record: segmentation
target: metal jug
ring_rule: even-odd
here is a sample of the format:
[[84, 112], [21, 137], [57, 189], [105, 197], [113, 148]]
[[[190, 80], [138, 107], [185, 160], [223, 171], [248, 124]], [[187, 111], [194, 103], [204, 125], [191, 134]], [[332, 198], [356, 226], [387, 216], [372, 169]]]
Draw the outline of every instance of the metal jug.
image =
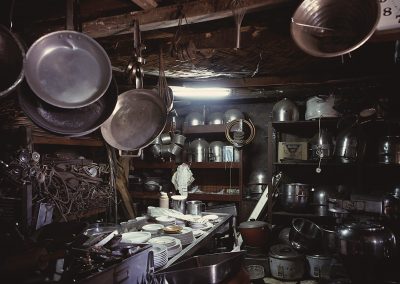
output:
[[220, 141], [214, 141], [210, 143], [209, 148], [209, 161], [212, 162], [223, 162], [223, 148], [225, 145], [225, 143]]
[[208, 161], [209, 149], [209, 145], [207, 141], [201, 138], [200, 138], [193, 140], [190, 144], [190, 149], [192, 157], [192, 162], [206, 162]]
[[353, 127], [351, 127], [344, 130], [338, 135], [336, 143], [335, 152], [334, 150], [335, 157], [339, 158], [341, 162], [345, 163], [349, 162], [353, 162], [357, 159], [358, 155], [358, 151], [359, 141], [357, 134], [357, 129]]
[[333, 146], [332, 137], [328, 131], [327, 129], [321, 129], [321, 132], [316, 134], [312, 139], [311, 142], [311, 159], [316, 160], [320, 158], [325, 159], [330, 158], [333, 154]]

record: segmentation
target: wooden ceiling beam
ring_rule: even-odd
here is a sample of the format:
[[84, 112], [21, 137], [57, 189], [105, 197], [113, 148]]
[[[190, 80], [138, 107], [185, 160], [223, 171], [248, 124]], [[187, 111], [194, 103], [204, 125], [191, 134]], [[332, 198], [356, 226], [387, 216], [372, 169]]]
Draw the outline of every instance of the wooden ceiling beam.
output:
[[146, 10], [157, 7], [158, 5], [156, 1], [152, 0], [130, 0], [144, 10]]
[[[96, 19], [83, 22], [83, 32], [94, 38], [100, 38], [120, 34], [133, 33], [133, 20], [136, 19], [140, 22], [141, 31], [147, 31], [179, 26], [179, 10], [185, 15], [185, 19], [182, 21], [182, 25], [199, 23], [232, 17], [231, 0], [219, 0], [217, 1], [205, 0], [194, 1], [186, 2], [181, 5], [173, 5], [161, 7], [140, 11], [135, 11], [111, 16], [101, 17]], [[296, 0], [243, 0], [243, 7], [248, 13], [264, 9], [287, 5], [294, 5], [300, 1]], [[36, 35], [41, 35], [49, 32], [63, 29], [65, 27], [58, 25], [54, 25], [50, 27], [48, 21], [34, 24], [32, 28], [36, 30], [32, 32]], [[28, 33], [33, 33], [29, 30]]]

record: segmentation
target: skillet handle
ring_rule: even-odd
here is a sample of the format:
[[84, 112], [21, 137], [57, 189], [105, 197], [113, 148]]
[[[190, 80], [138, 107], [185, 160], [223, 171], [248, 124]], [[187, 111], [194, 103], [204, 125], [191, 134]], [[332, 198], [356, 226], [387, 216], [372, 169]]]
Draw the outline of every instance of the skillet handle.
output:
[[142, 149], [139, 149], [135, 154], [135, 151], [127, 151], [119, 150], [119, 155], [122, 157], [140, 157], [142, 154]]

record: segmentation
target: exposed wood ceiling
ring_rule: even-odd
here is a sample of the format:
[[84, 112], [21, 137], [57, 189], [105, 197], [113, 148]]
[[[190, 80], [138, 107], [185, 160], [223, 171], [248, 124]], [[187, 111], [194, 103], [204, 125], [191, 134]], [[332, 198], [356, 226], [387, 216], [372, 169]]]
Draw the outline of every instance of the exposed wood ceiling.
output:
[[[81, 19], [84, 32], [98, 40], [106, 50], [116, 71], [123, 71], [130, 60], [133, 48], [132, 21], [137, 18], [141, 21], [142, 39], [147, 48], [143, 53], [147, 62], [144, 66], [145, 78], [150, 85], [156, 83], [158, 72], [158, 54], [160, 46], [163, 47], [166, 66], [166, 74], [170, 82], [178, 83], [203, 81], [208, 83], [238, 86], [258, 86], [309, 82], [318, 82], [330, 80], [372, 76], [385, 77], [385, 74], [399, 74], [399, 68], [394, 62], [394, 41], [400, 38], [398, 32], [376, 35], [349, 56], [333, 58], [318, 58], [307, 55], [296, 46], [290, 35], [290, 19], [300, 1], [294, 0], [243, 0], [248, 10], [244, 18], [241, 29], [241, 49], [235, 49], [235, 22], [232, 16], [231, 0], [168, 1], [162, 0], [81, 0]], [[18, 0], [15, 10], [15, 25], [29, 44], [45, 33], [64, 28], [65, 16], [63, 1], [53, 0]], [[187, 60], [171, 52], [171, 46], [176, 36], [180, 13], [185, 15], [186, 19], [182, 23], [179, 34], [182, 54], [191, 42], [196, 48], [195, 59]]]

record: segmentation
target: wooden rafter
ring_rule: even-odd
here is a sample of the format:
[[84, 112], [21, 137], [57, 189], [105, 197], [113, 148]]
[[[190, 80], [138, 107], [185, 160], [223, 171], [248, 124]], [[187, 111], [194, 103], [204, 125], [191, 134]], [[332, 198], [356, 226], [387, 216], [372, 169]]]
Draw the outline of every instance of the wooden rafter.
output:
[[145, 10], [157, 7], [158, 5], [156, 1], [152, 0], [130, 0], [134, 3], [144, 10]]

